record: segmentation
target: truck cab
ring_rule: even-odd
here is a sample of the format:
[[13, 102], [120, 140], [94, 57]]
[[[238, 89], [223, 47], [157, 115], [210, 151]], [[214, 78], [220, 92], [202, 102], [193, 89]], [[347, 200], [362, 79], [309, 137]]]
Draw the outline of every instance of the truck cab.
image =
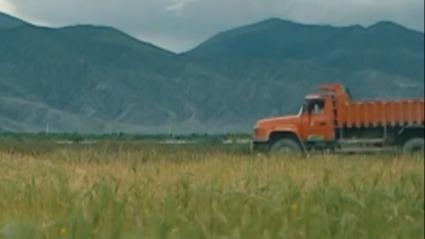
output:
[[[418, 119], [410, 123], [406, 121], [399, 125], [391, 123], [379, 122], [386, 119], [387, 112], [382, 118], [377, 114], [379, 105], [384, 105], [383, 111], [400, 103], [374, 102], [355, 102], [354, 105], [360, 105], [354, 115], [350, 115], [351, 111], [347, 111], [349, 105], [353, 102], [349, 90], [340, 84], [329, 84], [321, 86], [318, 92], [306, 96], [303, 104], [298, 114], [294, 115], [264, 119], [257, 122], [254, 134], [254, 149], [271, 152], [305, 152], [312, 149], [322, 150], [326, 149], [331, 150], [335, 150], [340, 149], [347, 144], [352, 146], [354, 143], [360, 143], [362, 147], [350, 147], [355, 148], [369, 149], [372, 147], [364, 147], [368, 141], [373, 143], [374, 149], [378, 148], [383, 150], [384, 146], [394, 146], [398, 140], [402, 144], [406, 143], [409, 139], [400, 140], [401, 136], [400, 132], [407, 128], [415, 136], [416, 142], [422, 142], [423, 138], [423, 116], [418, 115]], [[414, 106], [419, 108], [410, 111], [418, 111], [423, 105], [423, 100], [415, 102]], [[353, 118], [358, 120], [360, 124], [349, 125], [345, 123], [349, 121]], [[423, 142], [422, 146], [418, 144], [415, 146], [423, 151]], [[363, 117], [370, 117], [369, 121], [362, 121]]]
[[307, 142], [316, 143], [333, 142], [335, 139], [335, 133], [333, 125], [333, 106], [330, 98], [319, 94], [313, 94], [305, 97], [304, 103], [297, 115], [278, 117], [261, 120], [255, 125], [255, 135], [254, 144], [255, 148], [274, 151], [303, 151], [307, 150]]

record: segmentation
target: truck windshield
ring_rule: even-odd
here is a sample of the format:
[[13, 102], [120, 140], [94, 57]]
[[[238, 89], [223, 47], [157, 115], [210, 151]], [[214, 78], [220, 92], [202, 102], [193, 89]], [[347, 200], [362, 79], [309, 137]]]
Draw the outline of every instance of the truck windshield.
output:
[[307, 100], [302, 108], [302, 109], [304, 113], [313, 114], [320, 114], [324, 112], [325, 106], [325, 101], [322, 99], [315, 99], [313, 100]]
[[302, 115], [304, 113], [305, 105], [303, 104], [300, 108], [299, 113], [298, 111], [298, 115]]

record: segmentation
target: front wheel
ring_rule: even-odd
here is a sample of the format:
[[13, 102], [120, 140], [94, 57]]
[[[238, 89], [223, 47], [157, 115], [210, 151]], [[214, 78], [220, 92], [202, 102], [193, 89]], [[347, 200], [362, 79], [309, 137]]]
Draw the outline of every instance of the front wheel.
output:
[[302, 149], [299, 144], [299, 143], [293, 140], [289, 139], [282, 139], [273, 143], [271, 147], [270, 148], [270, 153], [275, 154], [300, 154], [302, 153]]
[[408, 140], [403, 146], [403, 153], [407, 154], [424, 153], [425, 144], [425, 140], [422, 138], [415, 138]]

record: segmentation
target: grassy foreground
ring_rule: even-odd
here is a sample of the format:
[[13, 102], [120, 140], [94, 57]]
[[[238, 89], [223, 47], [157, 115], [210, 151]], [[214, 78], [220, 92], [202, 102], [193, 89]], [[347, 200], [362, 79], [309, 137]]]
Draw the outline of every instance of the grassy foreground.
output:
[[424, 161], [418, 157], [384, 156], [317, 156], [304, 159], [285, 159], [231, 152], [150, 149], [130, 150], [112, 150], [94, 149], [62, 149], [36, 154], [0, 151], [0, 239], [41, 238], [88, 238], [207, 239], [322, 239], [397, 238], [424, 239]]

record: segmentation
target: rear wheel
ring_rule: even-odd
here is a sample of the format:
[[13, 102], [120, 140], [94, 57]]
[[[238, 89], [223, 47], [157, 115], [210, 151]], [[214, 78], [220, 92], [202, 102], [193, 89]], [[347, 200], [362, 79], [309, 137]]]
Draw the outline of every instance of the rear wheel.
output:
[[408, 140], [403, 146], [403, 153], [408, 154], [424, 153], [425, 145], [425, 140], [422, 138], [415, 138]]
[[270, 148], [270, 153], [275, 154], [301, 154], [302, 152], [302, 150], [298, 142], [295, 141], [291, 139], [282, 139], [273, 143], [271, 147]]

